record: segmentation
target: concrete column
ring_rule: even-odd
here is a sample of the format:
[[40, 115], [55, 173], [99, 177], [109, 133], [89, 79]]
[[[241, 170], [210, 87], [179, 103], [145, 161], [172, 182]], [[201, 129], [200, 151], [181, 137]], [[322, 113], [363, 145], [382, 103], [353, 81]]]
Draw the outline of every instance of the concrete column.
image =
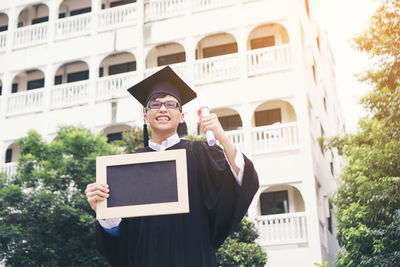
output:
[[89, 64], [89, 82], [88, 95], [89, 103], [88, 101], [89, 107], [89, 109], [93, 108], [93, 106], [95, 103], [97, 81], [99, 78], [99, 58], [97, 55], [93, 55], [90, 57]]
[[8, 11], [8, 32], [7, 39], [6, 50], [8, 54], [11, 53], [14, 41], [14, 33], [17, 27], [18, 20], [17, 13], [15, 6], [12, 6], [10, 9], [9, 13]]
[[243, 130], [244, 134], [244, 138], [245, 142], [244, 147], [246, 155], [251, 158], [252, 154], [252, 136], [251, 131], [253, 127], [252, 124], [252, 107], [246, 102], [244, 102], [241, 107], [242, 112], [241, 112], [240, 116], [241, 116]]
[[45, 80], [44, 92], [43, 107], [43, 111], [44, 113], [48, 113], [50, 111], [51, 99], [51, 95], [52, 89], [54, 85], [54, 68], [53, 64], [49, 63], [48, 63], [45, 68], [44, 74]]
[[138, 31], [137, 48], [135, 56], [136, 58], [136, 63], [138, 78], [138, 80], [142, 80], [144, 77], [144, 73], [146, 66], [146, 56], [144, 50], [144, 1], [142, 0], [138, 0], [137, 3], [137, 15], [138, 13], [137, 19], [138, 17], [137, 25]]
[[0, 112], [0, 125], [4, 125], [4, 121], [6, 118], [8, 103], [8, 98], [11, 93], [12, 80], [11, 79], [11, 73], [9, 72], [5, 72], [2, 78], [2, 94], [0, 97], [2, 100], [1, 99]]
[[305, 193], [301, 192], [304, 200], [306, 217], [307, 235], [308, 242], [312, 257], [312, 262], [322, 262], [321, 247], [321, 241], [319, 229], [319, 223], [317, 203], [316, 186], [314, 177], [306, 177], [309, 179], [304, 179], [304, 192]]
[[91, 18], [91, 27], [92, 31], [91, 32], [92, 36], [97, 34], [98, 22], [98, 14], [101, 9], [101, 0], [92, 0], [91, 13], [92, 17]]
[[56, 21], [58, 18], [58, 11], [60, 2], [59, 0], [57, 1], [48, 1], [47, 3], [49, 7], [49, 15], [48, 38], [48, 43], [50, 44], [54, 43], [55, 33], [56, 27]]

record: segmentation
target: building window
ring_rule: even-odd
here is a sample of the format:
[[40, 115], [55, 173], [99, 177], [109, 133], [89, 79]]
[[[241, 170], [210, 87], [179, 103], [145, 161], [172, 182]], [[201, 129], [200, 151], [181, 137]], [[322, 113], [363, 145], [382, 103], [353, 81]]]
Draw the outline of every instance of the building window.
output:
[[2, 86], [0, 84], [0, 97], [2, 94]]
[[57, 85], [62, 84], [62, 75], [57, 75], [56, 77], [55, 75], [54, 84]]
[[280, 123], [281, 121], [281, 110], [279, 107], [278, 109], [274, 109], [268, 110], [259, 111], [255, 112], [255, 125], [256, 127], [268, 125], [271, 125], [278, 122]]
[[105, 68], [101, 67], [99, 69], [99, 77], [103, 77], [104, 75], [104, 69]]
[[87, 7], [87, 8], [78, 9], [70, 11], [70, 16], [73, 16], [82, 14], [91, 12], [91, 7]]
[[110, 5], [111, 9], [113, 7], [115, 7], [128, 4], [136, 2], [136, 0], [121, 0], [119, 1], [111, 2]]
[[59, 19], [64, 18], [66, 17], [66, 13], [64, 11], [63, 13], [59, 13], [58, 17]]
[[43, 88], [44, 86], [45, 81], [44, 78], [42, 79], [32, 80], [27, 82], [27, 90], [30, 90], [39, 88]]
[[0, 32], [7, 31], [8, 29], [8, 25], [2, 25], [4, 26], [0, 26]]
[[118, 132], [116, 133], [112, 133], [107, 135], [107, 142], [109, 143], [116, 140], [122, 140], [122, 132]]
[[89, 71], [87, 70], [85, 71], [76, 72], [72, 73], [69, 73], [67, 77], [67, 83], [79, 81], [83, 80], [87, 80], [89, 77]]
[[289, 213], [288, 192], [287, 190], [284, 191], [269, 192], [263, 193], [261, 194], [260, 199], [261, 215], [269, 215], [274, 214]]
[[216, 46], [205, 48], [203, 50], [203, 58], [206, 58], [218, 56], [228, 54], [235, 53], [239, 52], [238, 51], [237, 43], [230, 43], [228, 44], [227, 44]]
[[32, 20], [32, 25], [41, 23], [46, 22], [47, 22], [49, 18], [48, 16], [44, 16], [46, 17], [36, 18]]
[[333, 207], [331, 203], [329, 201], [329, 217], [327, 218], [328, 226], [328, 230], [332, 235], [333, 231], [333, 227], [332, 212]]
[[108, 69], [109, 75], [113, 75], [117, 74], [122, 73], [133, 71], [137, 70], [136, 69], [136, 62], [134, 61], [130, 62], [113, 65], [110, 65]]
[[242, 122], [240, 117], [237, 113], [236, 115], [232, 115], [228, 116], [218, 117], [219, 121], [220, 121], [221, 125], [225, 131], [236, 130], [242, 127]]
[[14, 93], [18, 92], [18, 83], [14, 83], [13, 85], [12, 83], [12, 93]]
[[178, 53], [167, 55], [157, 57], [157, 64], [158, 66], [162, 66], [172, 64], [183, 62], [185, 62], [186, 59], [185, 52], [182, 52]]
[[12, 149], [8, 149], [7, 148], [6, 153], [5, 163], [9, 163], [12, 162]]
[[252, 39], [250, 42], [251, 49], [257, 49], [266, 47], [270, 47], [275, 45], [275, 36], [271, 35], [273, 36], [269, 36], [258, 38]]

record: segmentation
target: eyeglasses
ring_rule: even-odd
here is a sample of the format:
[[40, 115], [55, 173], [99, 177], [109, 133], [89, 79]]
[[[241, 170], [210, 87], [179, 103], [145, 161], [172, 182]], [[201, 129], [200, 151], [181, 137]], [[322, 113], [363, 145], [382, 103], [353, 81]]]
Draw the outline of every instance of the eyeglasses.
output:
[[156, 101], [157, 100], [153, 100], [149, 102], [147, 106], [148, 109], [160, 109], [162, 106], [163, 105], [168, 109], [180, 109], [180, 104], [177, 102], [173, 100], [168, 100], [164, 102]]

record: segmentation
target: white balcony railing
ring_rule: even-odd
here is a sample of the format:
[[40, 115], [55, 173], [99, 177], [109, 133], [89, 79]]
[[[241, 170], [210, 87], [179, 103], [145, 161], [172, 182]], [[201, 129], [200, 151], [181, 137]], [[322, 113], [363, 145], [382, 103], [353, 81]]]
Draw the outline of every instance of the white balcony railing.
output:
[[48, 22], [43, 22], [45, 23], [41, 23], [20, 28], [16, 29], [14, 35], [14, 41], [13, 46], [16, 48], [25, 46], [30, 45], [39, 44], [46, 41], [47, 40], [48, 32]]
[[86, 80], [82, 81], [58, 85], [51, 89], [51, 102], [50, 104], [51, 108], [60, 108], [70, 106], [83, 104], [88, 101], [88, 92], [89, 82]]
[[281, 151], [291, 149], [297, 149], [299, 145], [298, 134], [298, 129], [296, 121], [291, 123], [285, 123], [281, 124], [258, 127], [252, 128], [252, 147], [253, 153], [265, 153], [270, 152]]
[[242, 152], [244, 152], [245, 148], [245, 144], [244, 131], [242, 130], [230, 130], [232, 131], [227, 131], [225, 132], [230, 140], [236, 145], [237, 145]]
[[43, 103], [43, 99], [44, 89], [42, 88], [40, 89], [35, 89], [28, 91], [19, 92], [11, 94], [8, 97], [7, 111], [7, 115], [15, 115], [25, 113], [36, 112], [41, 110]]
[[2, 50], [6, 48], [7, 40], [7, 36], [8, 32], [6, 31], [2, 32], [0, 32], [0, 50]]
[[258, 49], [253, 50], [249, 51], [247, 55], [248, 67], [248, 75], [256, 75], [262, 73], [281, 70], [290, 67], [291, 62], [290, 49], [290, 44], [281, 45], [277, 46]]
[[196, 60], [194, 64], [194, 80], [195, 84], [199, 84], [215, 82], [231, 79], [239, 77], [240, 73], [239, 55], [236, 52], [235, 54], [231, 54], [209, 58]]
[[6, 173], [7, 177], [11, 178], [16, 172], [17, 167], [18, 163], [19, 162], [9, 162], [11, 163], [6, 163], [2, 165], [0, 165], [0, 172]]
[[126, 91], [128, 89], [127, 86], [132, 85], [137, 78], [137, 74], [136, 70], [131, 72], [123, 73], [115, 75], [100, 78], [97, 82], [96, 91], [96, 101], [106, 100], [114, 98], [123, 97], [130, 94]]
[[192, 2], [192, 6], [194, 11], [200, 11], [209, 9], [213, 9], [230, 5], [232, 5], [236, 4], [236, 0], [193, 0]]
[[[187, 75], [188, 65], [186, 62], [180, 62], [182, 63], [178, 63], [170, 65], [169, 65], [177, 74], [179, 77], [185, 80], [187, 79]], [[163, 68], [167, 66], [158, 66], [160, 67], [156, 67], [148, 69], [145, 70], [145, 76], [146, 78], [150, 76]]]
[[260, 216], [256, 218], [256, 226], [258, 230], [259, 236], [259, 241], [262, 246], [282, 245], [287, 244], [299, 243], [303, 243], [307, 242], [306, 217], [304, 212], [298, 212], [296, 213], [291, 213], [272, 215]]
[[129, 4], [111, 8], [105, 9], [100, 11], [98, 15], [98, 26], [100, 30], [110, 29], [117, 26], [128, 25], [137, 23], [137, 3]]
[[184, 14], [186, 6], [186, 0], [146, 0], [144, 8], [144, 16], [146, 22], [164, 19]]
[[56, 27], [55, 37], [56, 39], [60, 39], [67, 38], [75, 36], [82, 35], [90, 33], [91, 19], [91, 15], [92, 14], [88, 13], [87, 14], [83, 14], [60, 19], [59, 18], [56, 22], [55, 29]]

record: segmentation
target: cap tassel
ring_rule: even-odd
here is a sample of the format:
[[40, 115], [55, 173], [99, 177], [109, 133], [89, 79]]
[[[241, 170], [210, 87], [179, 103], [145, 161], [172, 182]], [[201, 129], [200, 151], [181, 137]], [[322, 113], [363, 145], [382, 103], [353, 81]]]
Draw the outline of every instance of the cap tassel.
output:
[[143, 142], [145, 147], [147, 147], [149, 144], [149, 138], [148, 134], [147, 125], [148, 124], [144, 123], [143, 128]]

